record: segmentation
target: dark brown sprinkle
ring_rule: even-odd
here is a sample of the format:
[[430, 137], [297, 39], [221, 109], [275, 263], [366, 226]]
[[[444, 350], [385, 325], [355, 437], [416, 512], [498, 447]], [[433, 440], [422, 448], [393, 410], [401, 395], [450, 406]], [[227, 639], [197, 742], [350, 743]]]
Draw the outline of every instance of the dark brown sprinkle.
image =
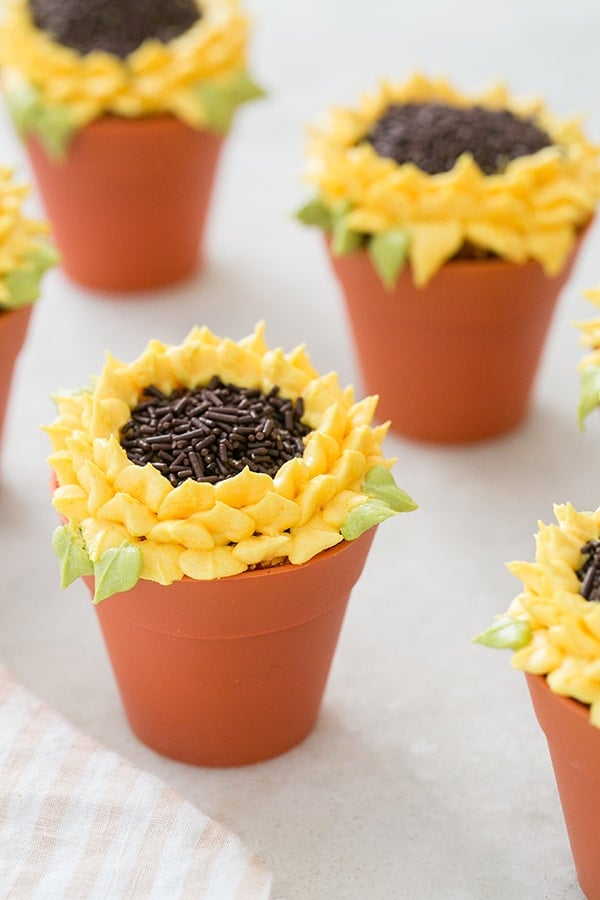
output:
[[311, 429], [301, 421], [304, 411], [303, 401], [300, 397], [295, 401], [279, 396], [279, 387], [274, 387], [267, 395], [256, 389], [242, 388], [232, 384], [224, 384], [215, 375], [208, 385], [194, 390], [177, 389], [167, 396], [153, 385], [147, 387], [121, 431], [120, 442], [132, 462], [141, 466], [151, 463], [176, 487], [188, 478], [213, 484], [234, 476], [247, 466], [253, 471], [274, 475], [282, 465], [290, 459], [301, 456], [304, 449], [303, 438]]
[[455, 260], [484, 260], [497, 258], [497, 255], [491, 251], [475, 245], [470, 242], [464, 242], [460, 249], [452, 258]]
[[581, 549], [581, 553], [588, 557], [581, 568], [576, 573], [579, 579], [582, 583], [580, 590], [581, 595], [587, 600], [594, 602], [600, 602], [600, 541], [597, 540], [586, 543]]
[[494, 110], [478, 106], [458, 107], [439, 102], [397, 104], [390, 105], [377, 121], [365, 138], [380, 156], [393, 159], [399, 164], [410, 162], [431, 175], [451, 170], [459, 157], [469, 151], [486, 176], [501, 172], [512, 159], [534, 153], [552, 144], [552, 138], [531, 119], [517, 116], [508, 110]]
[[53, 40], [84, 55], [94, 50], [101, 50], [122, 58], [130, 54], [148, 38], [154, 38], [165, 44], [189, 29], [203, 15], [193, 0], [93, 0], [28, 0], [34, 25], [51, 36]]

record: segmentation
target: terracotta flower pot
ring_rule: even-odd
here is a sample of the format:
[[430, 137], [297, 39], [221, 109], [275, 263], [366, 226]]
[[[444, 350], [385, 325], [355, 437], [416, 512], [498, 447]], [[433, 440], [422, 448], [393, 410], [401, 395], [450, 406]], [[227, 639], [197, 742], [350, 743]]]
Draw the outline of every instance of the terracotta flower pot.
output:
[[557, 277], [549, 279], [536, 261], [518, 265], [499, 260], [458, 260], [444, 265], [423, 290], [414, 286], [408, 267], [402, 273], [393, 291], [386, 291], [364, 250], [336, 258], [330, 254], [331, 263], [342, 288], [365, 391], [379, 395], [378, 416], [392, 420], [392, 427], [397, 433], [416, 439], [447, 443], [475, 441], [504, 433], [519, 424], [526, 415], [535, 376], [557, 298], [570, 273], [576, 253]]
[[[289, 750], [308, 735], [315, 723], [351, 589], [362, 571], [375, 530], [370, 528], [359, 540], [339, 544], [304, 564], [253, 570], [220, 580], [197, 581], [186, 578], [166, 587], [151, 581], [139, 581], [132, 590], [114, 595], [95, 606], [129, 722], [138, 738], [163, 755], [190, 763], [209, 766], [236, 766], [264, 760]], [[93, 594], [93, 579], [85, 580]]]
[[597, 836], [600, 829], [600, 729], [589, 724], [589, 708], [574, 700], [554, 694], [548, 686], [545, 677], [526, 674], [527, 682], [538, 721], [546, 736], [578, 878], [581, 887], [589, 900], [598, 900], [600, 896], [600, 857], [597, 846]]
[[33, 306], [30, 304], [17, 309], [0, 312], [0, 440], [1, 438], [9, 400], [14, 371], [18, 356], [25, 341]]
[[200, 266], [203, 235], [216, 168], [223, 139], [213, 134], [193, 129], [174, 117], [166, 116], [132, 119], [107, 116], [88, 125], [74, 137], [65, 160], [51, 159], [35, 138], [26, 142], [29, 156], [62, 259], [65, 271], [76, 281], [89, 287], [119, 291], [147, 289], [174, 282], [189, 276]]

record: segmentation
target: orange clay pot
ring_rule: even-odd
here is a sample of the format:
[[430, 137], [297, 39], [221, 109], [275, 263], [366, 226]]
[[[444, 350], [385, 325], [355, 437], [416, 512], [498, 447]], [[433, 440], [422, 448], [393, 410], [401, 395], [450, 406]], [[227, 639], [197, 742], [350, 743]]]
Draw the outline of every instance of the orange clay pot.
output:
[[222, 139], [214, 134], [193, 129], [174, 117], [162, 116], [139, 119], [105, 117], [90, 124], [75, 135], [64, 160], [51, 160], [37, 140], [31, 139], [27, 144], [28, 153], [62, 259], [62, 265], [71, 278], [87, 287], [119, 291], [148, 289], [180, 280], [190, 275], [200, 266], [203, 235]]
[[537, 719], [546, 736], [579, 883], [588, 900], [600, 900], [600, 855], [598, 851], [598, 834], [600, 830], [600, 729], [589, 724], [589, 708], [575, 700], [554, 694], [548, 686], [545, 677], [527, 674], [526, 678]]
[[32, 310], [32, 304], [17, 309], [1, 311], [0, 316], [0, 439], [1, 437], [9, 400], [14, 371], [19, 353], [25, 341]]
[[575, 253], [557, 278], [548, 278], [536, 261], [518, 265], [499, 260], [458, 260], [444, 265], [423, 290], [414, 286], [409, 267], [405, 267], [394, 289], [387, 292], [364, 250], [336, 258], [330, 254], [331, 263], [344, 293], [349, 321], [366, 392], [380, 395], [378, 414], [381, 419], [391, 419], [393, 429], [401, 435], [422, 440], [447, 443], [469, 442], [495, 436], [514, 428], [525, 417], [536, 372], [557, 298], [572, 269]]
[[[237, 766], [264, 760], [289, 750], [305, 738], [315, 724], [350, 592], [362, 571], [375, 530], [371, 529], [356, 541], [342, 543], [302, 565], [287, 564], [211, 581], [198, 581], [186, 578], [166, 587], [143, 579], [131, 590], [102, 601], [95, 607], [129, 722], [137, 737], [161, 754], [188, 763], [207, 766]], [[93, 578], [84, 579], [93, 592]]]

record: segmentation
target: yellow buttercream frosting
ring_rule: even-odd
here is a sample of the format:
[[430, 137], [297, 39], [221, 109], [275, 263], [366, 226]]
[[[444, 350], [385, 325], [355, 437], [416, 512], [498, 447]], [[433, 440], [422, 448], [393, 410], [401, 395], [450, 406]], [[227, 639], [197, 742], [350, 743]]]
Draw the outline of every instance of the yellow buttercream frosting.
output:
[[27, 0], [7, 0], [0, 30], [0, 57], [5, 85], [9, 95], [25, 88], [34, 89], [46, 110], [65, 110], [77, 129], [106, 113], [133, 118], [162, 113], [174, 114], [193, 127], [204, 127], [207, 122], [207, 108], [198, 98], [196, 87], [207, 83], [226, 86], [245, 70], [248, 35], [248, 20], [241, 12], [237, 0], [201, 0], [201, 18], [186, 31], [167, 43], [149, 38], [124, 59], [103, 51], [93, 51], [84, 55], [57, 42], [32, 23]]
[[[587, 141], [577, 120], [560, 121], [549, 113], [540, 100], [520, 101], [512, 98], [501, 85], [474, 96], [467, 96], [445, 81], [414, 75], [407, 83], [382, 82], [375, 93], [362, 95], [356, 108], [332, 108], [324, 124], [311, 129], [308, 150], [307, 181], [316, 187], [320, 199], [332, 212], [347, 209], [345, 225], [368, 240], [396, 228], [406, 231], [408, 239], [407, 256], [415, 283], [422, 287], [466, 242], [517, 264], [536, 259], [550, 277], [559, 273], [567, 261], [579, 230], [591, 220], [600, 196], [600, 149]], [[506, 109], [517, 115], [531, 118], [551, 137], [552, 145], [532, 154], [511, 160], [500, 174], [485, 175], [469, 154], [462, 154], [450, 171], [431, 176], [410, 163], [399, 165], [392, 159], [380, 157], [369, 143], [362, 140], [390, 104], [434, 101], [462, 107], [477, 105], [493, 109]]]
[[571, 503], [553, 507], [557, 524], [546, 525], [540, 522], [536, 542], [535, 562], [512, 562], [508, 567], [523, 583], [523, 592], [516, 597], [508, 609], [508, 616], [529, 625], [531, 639], [514, 653], [511, 662], [514, 667], [533, 674], [546, 675], [549, 686], [554, 692], [590, 705], [590, 721], [600, 727], [600, 603], [586, 600], [580, 593], [581, 581], [576, 574], [587, 558], [581, 551], [586, 542], [600, 539], [600, 508], [593, 513], [577, 511]]
[[40, 241], [47, 235], [49, 230], [46, 223], [28, 217], [23, 211], [23, 202], [28, 190], [27, 186], [15, 182], [12, 169], [0, 165], [0, 308], [23, 304], [13, 302], [15, 298], [14, 285], [10, 285], [10, 276], [19, 271], [26, 273], [30, 270], [33, 275], [34, 259], [41, 246]]
[[[361, 487], [371, 467], [393, 465], [382, 456], [382, 443], [389, 425], [372, 426], [377, 397], [355, 401], [352, 387], [342, 388], [335, 373], [319, 376], [302, 346], [288, 353], [267, 347], [261, 325], [251, 335], [238, 342], [216, 336], [205, 327], [192, 329], [180, 346], [151, 341], [141, 355], [128, 365], [107, 354], [106, 364], [90, 390], [56, 398], [58, 417], [46, 428], [54, 451], [49, 458], [58, 482], [52, 501], [59, 513], [80, 531], [93, 564], [109, 549], [126, 544], [138, 547], [143, 557], [141, 577], [166, 585], [187, 576], [197, 579], [212, 579], [241, 573], [249, 567], [284, 561], [300, 564], [343, 540], [340, 530], [350, 511], [370, 500]], [[303, 420], [310, 428], [302, 456], [284, 463], [273, 477], [245, 469], [237, 475], [212, 485], [188, 479], [175, 488], [151, 463], [140, 467], [130, 461], [120, 443], [120, 433], [145, 388], [153, 383], [164, 392], [206, 385], [215, 374], [224, 382], [268, 392], [276, 385], [282, 397], [304, 400]]]

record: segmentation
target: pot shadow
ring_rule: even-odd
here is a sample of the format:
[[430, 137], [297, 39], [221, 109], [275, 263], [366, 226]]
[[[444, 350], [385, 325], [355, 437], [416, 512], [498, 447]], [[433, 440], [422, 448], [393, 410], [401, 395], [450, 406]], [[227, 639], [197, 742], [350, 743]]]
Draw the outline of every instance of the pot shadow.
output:
[[[537, 900], [543, 895], [548, 900], [579, 900], [583, 895], [578, 887], [561, 818], [547, 772], [529, 774], [521, 781], [517, 770], [509, 789], [493, 777], [495, 767], [518, 750], [511, 737], [498, 737], [496, 761], [474, 757], [473, 752], [449, 756], [443, 735], [432, 736], [427, 722], [424, 728], [378, 743], [367, 741], [327, 703], [314, 732], [304, 743], [281, 758], [261, 764], [262, 799], [269, 816], [277, 820], [277, 829], [270, 835], [266, 860], [274, 872], [274, 897], [292, 900], [315, 896], [335, 896], [337, 900], [410, 898], [414, 900], [482, 900], [489, 897], [495, 900]], [[540, 878], [532, 878], [531, 835], [536, 835], [535, 871], [548, 873]], [[278, 862], [284, 860], [285, 876], [278, 875]], [[550, 805], [554, 814], [545, 818]]]

